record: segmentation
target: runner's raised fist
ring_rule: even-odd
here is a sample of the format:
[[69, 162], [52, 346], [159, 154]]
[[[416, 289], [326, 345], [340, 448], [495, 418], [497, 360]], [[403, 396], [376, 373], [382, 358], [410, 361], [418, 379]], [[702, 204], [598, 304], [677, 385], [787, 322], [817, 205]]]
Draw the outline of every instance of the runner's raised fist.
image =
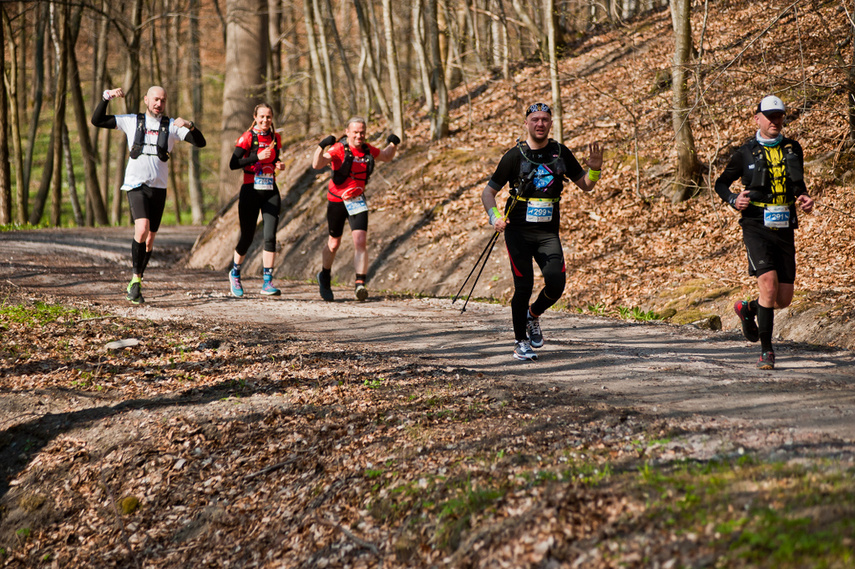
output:
[[399, 145], [401, 141], [399, 137], [398, 136], [394, 134], [390, 134], [386, 139], [387, 143], [397, 145]]
[[335, 136], [331, 135], [323, 139], [319, 144], [319, 145], [322, 149], [335, 143], [337, 141], [336, 140]]

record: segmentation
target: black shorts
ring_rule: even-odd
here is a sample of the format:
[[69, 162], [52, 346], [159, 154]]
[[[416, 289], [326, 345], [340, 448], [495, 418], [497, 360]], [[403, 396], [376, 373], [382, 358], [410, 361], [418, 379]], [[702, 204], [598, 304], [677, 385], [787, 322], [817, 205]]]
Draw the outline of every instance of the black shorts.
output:
[[352, 216], [348, 214], [347, 210], [343, 202], [338, 202], [328, 201], [327, 217], [329, 230], [329, 235], [334, 238], [340, 238], [343, 233], [345, 219], [349, 222], [351, 231], [360, 230], [367, 231], [368, 225], [368, 212], [366, 211]]
[[777, 273], [778, 282], [784, 284], [791, 284], [795, 283], [796, 271], [794, 233], [794, 229], [771, 229], [763, 226], [762, 220], [740, 220], [743, 231], [743, 239], [746, 249], [750, 276], [759, 276], [774, 269]]
[[144, 184], [126, 192], [127, 194], [132, 223], [138, 219], [148, 219], [150, 223], [149, 231], [153, 232], [157, 232], [164, 212], [167, 192], [166, 188], [152, 188]]

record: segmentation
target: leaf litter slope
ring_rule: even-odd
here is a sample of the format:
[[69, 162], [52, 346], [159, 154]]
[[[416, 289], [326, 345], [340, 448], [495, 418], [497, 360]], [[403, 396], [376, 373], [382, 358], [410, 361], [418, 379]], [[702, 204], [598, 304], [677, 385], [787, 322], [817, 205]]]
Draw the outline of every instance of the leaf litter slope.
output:
[[[736, 366], [730, 377], [717, 372], [700, 345], [738, 346], [730, 337], [682, 329], [674, 344], [692, 342], [688, 364], [638, 340], [649, 330], [673, 336], [671, 326], [640, 327], [600, 318], [559, 315], [546, 319], [556, 330], [540, 364], [522, 367], [509, 361], [507, 345], [492, 338], [509, 334], [505, 307], [473, 304], [464, 320], [444, 300], [384, 298], [365, 303], [317, 301], [315, 285], [284, 282], [282, 299], [229, 299], [221, 273], [171, 268], [166, 254], [152, 270], [148, 306], [129, 309], [118, 290], [125, 270], [107, 262], [93, 265], [89, 254], [50, 261], [12, 248], [13, 236], [4, 235], [3, 289], [4, 307], [27, 307], [3, 312], [3, 427], [0, 452], [5, 471], [0, 536], [9, 564], [27, 566], [49, 559], [61, 566], [264, 566], [268, 567], [367, 566], [531, 566], [552, 562], [591, 567], [692, 565], [714, 557], [739, 564], [764, 554], [750, 539], [784, 523], [769, 519], [768, 508], [785, 506], [800, 522], [787, 539], [820, 532], [833, 547], [820, 553], [832, 563], [844, 558], [852, 511], [834, 504], [851, 504], [852, 443], [784, 420], [771, 426], [697, 404], [770, 392], [798, 392], [801, 398], [830, 394], [839, 414], [852, 386], [843, 377], [792, 372], [755, 377]], [[126, 230], [80, 230], [96, 249]], [[826, 366], [841, 354], [819, 352], [792, 357]], [[107, 342], [132, 336], [142, 343], [124, 351], [105, 351]], [[796, 491], [809, 478], [828, 488], [819, 498]], [[36, 301], [59, 302], [85, 312], [55, 312], [37, 307]], [[165, 251], [179, 257], [181, 240], [164, 230]], [[652, 393], [687, 393], [667, 409]], [[817, 554], [816, 545], [790, 558], [795, 563]], [[696, 516], [697, 503], [712, 514]], [[37, 322], [28, 313], [50, 314]]]

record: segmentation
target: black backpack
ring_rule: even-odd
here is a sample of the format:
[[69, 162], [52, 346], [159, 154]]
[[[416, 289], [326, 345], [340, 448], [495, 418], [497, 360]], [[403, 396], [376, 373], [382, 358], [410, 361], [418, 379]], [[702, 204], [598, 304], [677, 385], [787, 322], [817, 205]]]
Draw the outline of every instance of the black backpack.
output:
[[[135, 159], [142, 155], [145, 144], [146, 126], [146, 118], [144, 113], [138, 113], [134, 142], [130, 152], [130, 158]], [[169, 129], [169, 117], [163, 116], [160, 121], [157, 141], [156, 145], [158, 158], [163, 162], [167, 162], [169, 159], [168, 145]]]
[[[347, 142], [346, 136], [339, 141], [342, 145], [344, 149], [345, 155], [342, 165], [339, 169], [333, 171], [333, 183], [338, 186], [344, 183], [349, 176], [353, 162], [354, 156]], [[366, 185], [375, 165], [375, 160], [367, 145], [363, 143], [362, 149], [366, 159], [365, 183]]]

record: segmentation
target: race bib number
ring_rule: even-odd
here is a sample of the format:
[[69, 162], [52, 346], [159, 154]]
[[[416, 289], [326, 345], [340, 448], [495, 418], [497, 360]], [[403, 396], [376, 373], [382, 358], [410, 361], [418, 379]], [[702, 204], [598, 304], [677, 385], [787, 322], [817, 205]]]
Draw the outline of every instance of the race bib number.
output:
[[772, 205], [764, 207], [764, 226], [771, 228], [789, 228], [790, 224], [790, 210], [789, 206], [783, 205]]
[[273, 190], [275, 177], [271, 174], [256, 174], [254, 178], [254, 189], [259, 190]]
[[355, 198], [343, 200], [348, 213], [348, 215], [352, 216], [360, 213], [368, 211], [368, 207], [363, 194]]
[[527, 203], [526, 216], [526, 221], [535, 223], [548, 222], [552, 220], [555, 202], [549, 200], [533, 199], [529, 199]]

